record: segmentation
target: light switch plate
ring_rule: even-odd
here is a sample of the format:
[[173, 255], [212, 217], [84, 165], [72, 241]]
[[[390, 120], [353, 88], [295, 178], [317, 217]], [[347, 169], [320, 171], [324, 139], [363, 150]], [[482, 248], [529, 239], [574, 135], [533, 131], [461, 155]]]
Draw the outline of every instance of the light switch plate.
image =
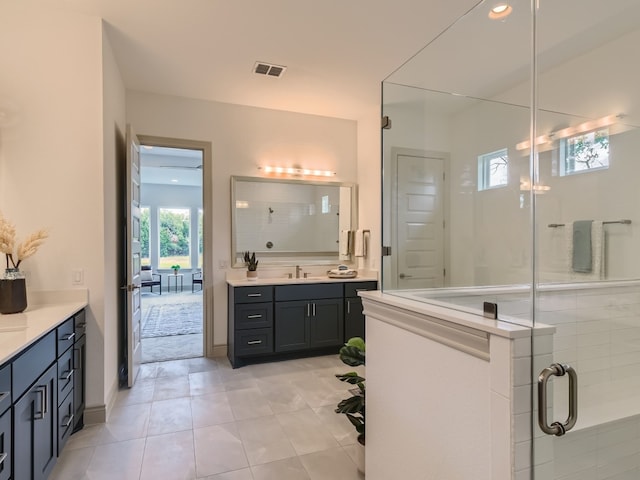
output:
[[83, 285], [84, 283], [84, 274], [83, 269], [73, 269], [72, 272], [72, 285]]

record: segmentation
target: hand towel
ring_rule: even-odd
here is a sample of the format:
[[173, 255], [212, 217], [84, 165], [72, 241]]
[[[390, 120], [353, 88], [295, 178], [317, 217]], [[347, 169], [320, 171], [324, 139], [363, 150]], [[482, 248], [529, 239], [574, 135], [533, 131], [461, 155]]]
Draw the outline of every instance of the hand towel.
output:
[[591, 263], [592, 267], [590, 272], [586, 273], [576, 272], [573, 269], [573, 232], [572, 228], [567, 228], [566, 232], [567, 258], [567, 267], [570, 280], [581, 281], [596, 281], [604, 279], [606, 275], [606, 260], [605, 256], [606, 240], [606, 233], [604, 230], [602, 221], [593, 221], [591, 224]]
[[572, 227], [573, 236], [572, 261], [572, 268], [574, 272], [581, 273], [591, 273], [593, 269], [592, 254], [592, 220], [582, 220], [573, 222]]
[[366, 243], [365, 234], [364, 230], [360, 229], [355, 232], [354, 251], [354, 255], [357, 257], [366, 257]]
[[350, 243], [351, 231], [349, 230], [341, 230], [339, 240], [339, 251], [341, 256], [348, 256], [350, 253], [350, 247], [351, 241]]

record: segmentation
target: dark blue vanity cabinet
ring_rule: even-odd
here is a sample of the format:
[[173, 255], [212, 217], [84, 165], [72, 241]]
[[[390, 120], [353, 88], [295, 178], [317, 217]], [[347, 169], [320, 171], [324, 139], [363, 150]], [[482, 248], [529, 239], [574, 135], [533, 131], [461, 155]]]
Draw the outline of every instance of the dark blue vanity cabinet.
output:
[[355, 282], [345, 283], [345, 342], [351, 338], [358, 337], [365, 339], [365, 318], [363, 311], [362, 299], [358, 295], [359, 291], [377, 290], [377, 282], [373, 281], [367, 281], [365, 282]]
[[[0, 479], [27, 480], [44, 480], [48, 477], [73, 429], [79, 425], [77, 418], [82, 418], [84, 403], [78, 409], [75, 399], [80, 398], [84, 401], [84, 369], [78, 369], [77, 349], [84, 346], [84, 327], [76, 328], [84, 323], [85, 315], [84, 309], [54, 328], [32, 344], [12, 357], [0, 370], [0, 451]], [[80, 388], [80, 396], [75, 388]]]
[[364, 336], [364, 317], [362, 313], [362, 304], [356, 292], [360, 290], [374, 290], [378, 287], [375, 281], [360, 282], [340, 282], [250, 286], [228, 286], [229, 311], [228, 324], [228, 358], [235, 368], [248, 362], [308, 355], [336, 353], [344, 342], [352, 336]]

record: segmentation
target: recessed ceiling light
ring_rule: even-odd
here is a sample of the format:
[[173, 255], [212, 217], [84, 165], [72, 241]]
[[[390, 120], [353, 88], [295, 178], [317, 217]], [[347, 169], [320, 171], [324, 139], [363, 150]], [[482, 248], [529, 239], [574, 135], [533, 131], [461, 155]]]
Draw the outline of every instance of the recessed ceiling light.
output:
[[178, 179], [171, 179], [171, 182], [176, 183], [178, 183]]
[[503, 19], [509, 16], [512, 12], [512, 7], [508, 3], [502, 2], [504, 3], [499, 3], [494, 5], [491, 9], [488, 15], [490, 19], [497, 20]]

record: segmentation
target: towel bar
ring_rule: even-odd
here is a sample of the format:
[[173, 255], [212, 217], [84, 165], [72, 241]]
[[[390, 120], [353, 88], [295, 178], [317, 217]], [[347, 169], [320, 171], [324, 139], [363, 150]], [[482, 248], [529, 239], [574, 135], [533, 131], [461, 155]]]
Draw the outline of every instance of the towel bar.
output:
[[[629, 219], [621, 219], [623, 220], [609, 221], [604, 221], [601, 223], [606, 224], [630, 224], [633, 222]], [[548, 224], [548, 228], [553, 228], [562, 227], [566, 225], [563, 223], [551, 223], [553, 224]]]

